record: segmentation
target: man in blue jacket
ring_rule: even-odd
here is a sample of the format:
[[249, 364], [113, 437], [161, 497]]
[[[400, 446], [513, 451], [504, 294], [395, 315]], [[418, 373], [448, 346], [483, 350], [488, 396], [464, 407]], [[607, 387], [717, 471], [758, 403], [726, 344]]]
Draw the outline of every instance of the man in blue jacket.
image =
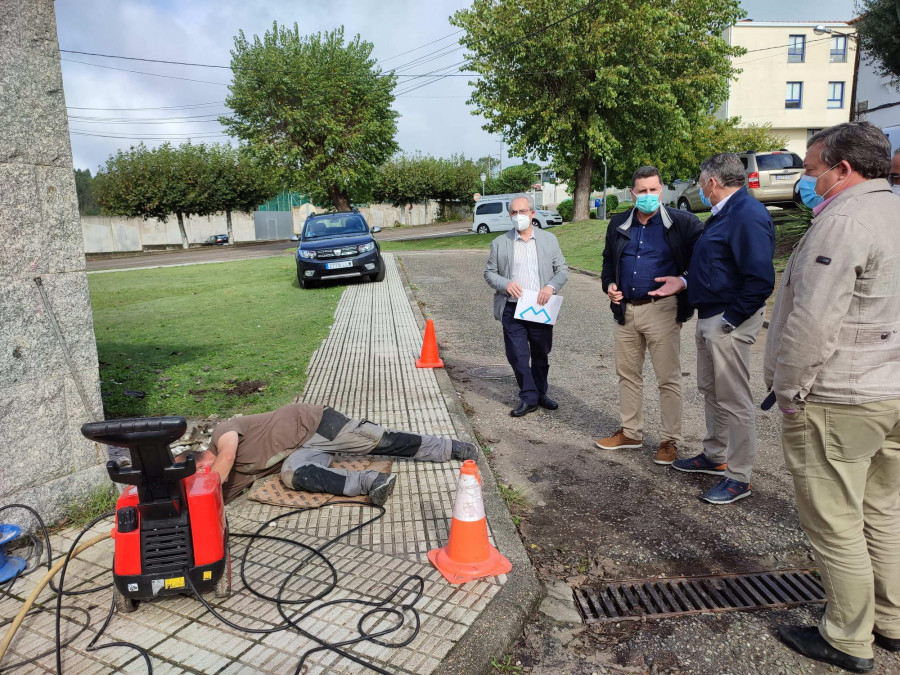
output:
[[[750, 385], [751, 350], [764, 321], [766, 300], [774, 290], [774, 224], [766, 208], [749, 194], [744, 186], [745, 170], [740, 158], [732, 153], [720, 153], [702, 163], [700, 179], [701, 199], [713, 210], [694, 248], [688, 275], [687, 301], [699, 311], [696, 334], [698, 387], [704, 397], [707, 430], [702, 452], [694, 458], [677, 460], [670, 466], [679, 471], [723, 476], [722, 480], [701, 497], [711, 504], [727, 504], [751, 495], [750, 479], [756, 453], [755, 407]], [[657, 294], [664, 295], [681, 289], [683, 281], [670, 277]]]

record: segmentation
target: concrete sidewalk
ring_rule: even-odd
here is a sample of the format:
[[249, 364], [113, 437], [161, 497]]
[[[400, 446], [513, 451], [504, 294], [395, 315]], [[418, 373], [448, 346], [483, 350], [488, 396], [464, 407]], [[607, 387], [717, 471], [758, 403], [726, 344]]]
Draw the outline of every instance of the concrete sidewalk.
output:
[[[411, 637], [416, 616], [398, 605], [411, 603], [417, 576], [422, 578], [422, 597], [414, 604], [421, 630], [409, 644], [396, 649], [366, 641], [345, 650], [390, 673], [477, 673], [487, 671], [491, 658], [505, 654], [540, 595], [540, 587], [487, 466], [482, 458], [485, 504], [493, 541], [514, 564], [511, 574], [457, 586], [448, 585], [426, 559], [427, 550], [446, 544], [459, 465], [394, 461], [398, 484], [383, 518], [330, 545], [323, 553], [336, 568], [337, 586], [321, 600], [299, 606], [298, 612], [311, 614], [301, 622], [307, 633], [333, 643], [356, 638], [358, 621], [372, 607], [355, 604], [325, 605], [328, 601], [345, 598], [380, 604], [398, 591], [398, 601], [388, 604], [402, 612], [405, 625], [382, 640], [400, 643]], [[445, 372], [415, 369], [414, 361], [421, 344], [422, 320], [391, 255], [384, 255], [388, 273], [384, 282], [348, 286], [340, 302], [331, 332], [312, 360], [307, 386], [301, 400], [330, 405], [350, 416], [366, 418], [392, 428], [475, 440]], [[182, 597], [143, 604], [131, 615], [116, 614], [100, 645], [115, 639], [136, 643], [149, 652], [155, 673], [293, 673], [302, 655], [319, 644], [295, 630], [253, 635], [224, 626], [194, 597]], [[64, 673], [146, 672], [145, 660], [133, 650], [121, 646], [87, 653], [85, 647], [109, 609], [110, 590], [65, 599], [63, 640], [73, 642], [64, 651]], [[264, 532], [317, 548], [376, 514], [370, 507], [337, 505], [297, 514], [270, 524]], [[206, 599], [237, 625], [261, 628], [282, 622], [275, 605], [250, 593], [239, 577], [239, 560], [247, 540], [231, 538], [235, 593], [227, 600]], [[256, 543], [248, 556], [247, 579], [257, 591], [274, 596], [288, 571], [297, 566], [303, 552], [285, 541]], [[53, 647], [53, 613], [43, 611], [28, 616], [0, 670]], [[108, 583], [112, 543], [108, 540], [88, 550], [70, 565], [65, 588], [71, 590]], [[231, 533], [252, 533], [288, 510], [240, 499], [227, 508]], [[327, 590], [331, 573], [321, 561], [314, 560], [286, 585], [284, 598], [303, 598]], [[304, 673], [363, 673], [371, 670], [331, 651], [317, 651], [307, 657]], [[11, 618], [41, 575], [38, 571], [16, 582], [11, 596], [0, 600], [0, 617]], [[396, 621], [397, 614], [380, 613], [364, 623], [367, 633], [381, 631]], [[52, 536], [55, 555], [66, 552], [77, 531], [69, 529]], [[52, 654], [14, 672], [56, 672]], [[54, 595], [45, 589], [39, 598], [46, 607], [54, 606]], [[109, 529], [108, 521], [94, 529], [98, 534]]]

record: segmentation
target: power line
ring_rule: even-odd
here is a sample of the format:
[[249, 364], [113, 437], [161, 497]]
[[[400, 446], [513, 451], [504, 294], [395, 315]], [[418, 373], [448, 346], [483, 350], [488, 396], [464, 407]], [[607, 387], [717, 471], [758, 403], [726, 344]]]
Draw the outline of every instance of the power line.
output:
[[432, 44], [435, 44], [463, 32], [464, 32], [463, 28], [456, 31], [443, 37], [427, 43], [425, 43], [415, 48], [387, 58], [385, 59], [378, 59], [379, 63], [382, 63], [419, 50]]
[[215, 82], [162, 74], [128, 69], [87, 62], [80, 61], [72, 59], [60, 58], [63, 61], [112, 70], [132, 73], [171, 79], [200, 83], [213, 84], [223, 86], [229, 86], [229, 83]]
[[215, 102], [192, 104], [187, 104], [176, 106], [136, 107], [138, 108], [106, 108], [84, 107], [67, 106], [68, 110], [110, 111], [135, 111], [158, 110], [173, 110], [188, 109], [215, 106], [225, 106], [225, 101]]

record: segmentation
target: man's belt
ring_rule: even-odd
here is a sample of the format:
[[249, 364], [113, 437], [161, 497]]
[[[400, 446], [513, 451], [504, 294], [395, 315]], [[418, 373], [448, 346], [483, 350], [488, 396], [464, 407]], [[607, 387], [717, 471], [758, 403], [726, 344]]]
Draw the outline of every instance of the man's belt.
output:
[[625, 302], [636, 306], [648, 304], [655, 302], [661, 299], [656, 297], [647, 297], [639, 299], [626, 299]]

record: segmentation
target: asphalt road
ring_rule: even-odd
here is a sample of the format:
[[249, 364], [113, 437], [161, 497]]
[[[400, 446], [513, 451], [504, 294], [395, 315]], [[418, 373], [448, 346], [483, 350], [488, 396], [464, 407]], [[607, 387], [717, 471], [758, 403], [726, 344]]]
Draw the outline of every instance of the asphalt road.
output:
[[[88, 260], [86, 267], [87, 271], [137, 269], [221, 262], [262, 258], [282, 255], [286, 249], [297, 246], [294, 242], [281, 240], [267, 243], [242, 246], [215, 246], [192, 249], [139, 254], [132, 256]], [[415, 227], [393, 228], [386, 229], [376, 235], [377, 241], [391, 241], [412, 240], [448, 236], [461, 236], [470, 233], [471, 221]]]
[[[716, 476], [682, 474], [651, 462], [658, 439], [659, 409], [655, 378], [648, 364], [645, 374], [645, 449], [603, 452], [592, 441], [615, 431], [619, 424], [613, 341], [613, 321], [598, 279], [573, 273], [561, 293], [564, 300], [551, 354], [550, 395], [561, 403], [558, 412], [541, 411], [516, 420], [507, 415], [517, 402], [516, 385], [505, 359], [500, 325], [492, 316], [492, 292], [482, 279], [486, 250], [398, 253], [425, 316], [434, 319], [442, 358], [478, 434], [491, 451], [490, 460], [500, 482], [523, 492], [530, 506], [511, 509], [520, 518], [519, 531], [543, 582], [594, 587], [607, 580], [813, 567], [808, 544], [798, 524], [791, 481], [779, 447], [780, 420], [773, 414], [759, 413], [757, 421], [759, 444], [751, 498], [722, 507], [699, 502], [698, 496], [717, 481]], [[585, 626], [557, 622], [541, 614], [527, 626], [514, 652], [514, 660], [533, 673], [688, 673], [700, 675], [831, 673], [830, 668], [799, 657], [777, 642], [773, 632], [778, 623], [816, 624], [822, 606], [803, 607]], [[680, 457], [699, 453], [705, 429], [701, 399], [697, 387], [693, 320], [681, 331], [685, 440]], [[761, 377], [765, 330], [754, 348], [753, 387], [760, 401], [766, 392]], [[900, 673], [900, 659], [877, 648], [878, 673]], [[471, 371], [480, 366], [497, 366], [510, 374], [503, 379], [482, 379]]]

